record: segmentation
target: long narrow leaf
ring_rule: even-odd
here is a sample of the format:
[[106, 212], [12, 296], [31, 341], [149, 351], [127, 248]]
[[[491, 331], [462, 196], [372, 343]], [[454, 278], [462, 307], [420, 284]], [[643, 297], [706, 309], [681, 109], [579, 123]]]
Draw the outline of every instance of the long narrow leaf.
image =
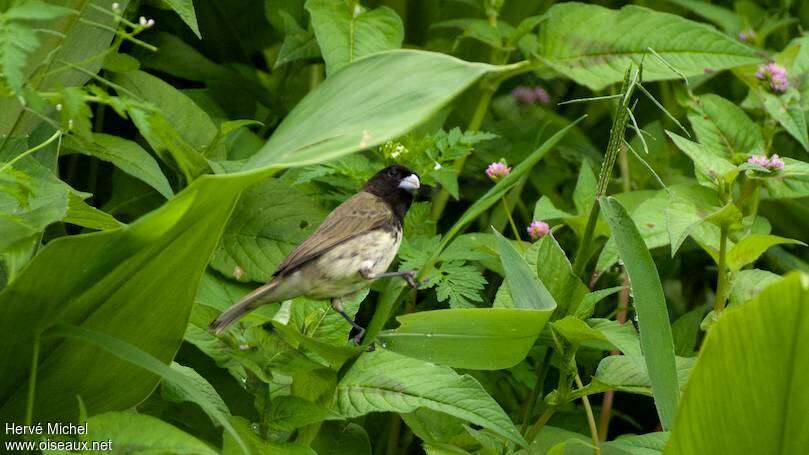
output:
[[673, 339], [663, 289], [653, 260], [636, 226], [622, 205], [612, 198], [601, 198], [599, 202], [612, 232], [621, 258], [623, 259], [634, 297], [634, 305], [638, 318], [641, 346], [651, 382], [655, 403], [664, 429], [670, 429], [676, 414], [678, 397], [678, 388]]

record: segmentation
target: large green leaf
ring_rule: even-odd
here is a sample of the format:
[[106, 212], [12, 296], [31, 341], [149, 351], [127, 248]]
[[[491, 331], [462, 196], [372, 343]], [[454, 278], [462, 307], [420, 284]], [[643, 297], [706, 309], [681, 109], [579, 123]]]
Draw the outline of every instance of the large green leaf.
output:
[[809, 289], [806, 276], [795, 272], [769, 287], [747, 304], [727, 309], [710, 329], [682, 398], [682, 402], [666, 452], [670, 454], [728, 454], [733, 453], [790, 454], [803, 453], [809, 445], [809, 418], [805, 411], [809, 406], [809, 394], [802, 380], [803, 369], [809, 362]]
[[215, 252], [211, 265], [226, 276], [230, 276], [242, 281], [268, 282], [279, 263], [292, 249], [310, 235], [326, 216], [326, 212], [312, 200], [314, 195], [290, 186], [289, 182], [273, 179], [267, 179], [244, 192], [226, 227], [219, 245]]
[[695, 168], [700, 172], [709, 177], [712, 182], [719, 178], [732, 182], [735, 177], [739, 173], [739, 169], [730, 161], [722, 155], [722, 149], [715, 150], [705, 145], [695, 142], [689, 140], [667, 130], [667, 134], [678, 148], [691, 158], [694, 163]]
[[112, 441], [112, 448], [119, 453], [125, 453], [138, 452], [146, 448], [152, 451], [166, 453], [192, 453], [202, 455], [216, 455], [218, 452], [197, 438], [155, 417], [131, 412], [109, 412], [90, 417], [86, 422], [88, 433], [81, 438], [86, 441]]
[[678, 391], [673, 340], [665, 298], [656, 267], [634, 223], [623, 207], [614, 198], [601, 198], [600, 204], [616, 242], [620, 256], [624, 262], [627, 275], [630, 281], [634, 299], [633, 303], [638, 317], [641, 345], [646, 365], [648, 370], [657, 409], [664, 429], [669, 429], [677, 409]]
[[491, 370], [510, 368], [524, 359], [552, 312], [526, 309], [488, 308], [469, 308], [417, 312], [397, 317], [397, 321], [401, 324], [397, 329], [381, 332], [378, 339], [385, 349], [412, 357], [457, 368]]
[[785, 130], [799, 142], [805, 150], [809, 150], [809, 133], [807, 133], [807, 125], [803, 108], [800, 102], [800, 97], [796, 91], [789, 91], [783, 95], [777, 95], [767, 92], [760, 91], [760, 96], [763, 100], [764, 107], [770, 116], [781, 124]]
[[726, 99], [714, 94], [708, 94], [697, 97], [691, 104], [688, 114], [688, 118], [700, 143], [713, 149], [724, 152], [724, 156], [729, 157], [735, 153], [747, 155], [755, 154], [759, 155], [764, 153], [764, 139], [760, 127], [750, 119], [740, 107]]
[[357, 3], [347, 3], [341, 0], [308, 0], [305, 7], [310, 14], [312, 26], [326, 64], [327, 75], [331, 75], [339, 69], [355, 60], [374, 53], [399, 48], [404, 37], [404, 27], [401, 20], [394, 10], [384, 6], [368, 11]]
[[[9, 337], [0, 349], [0, 414], [20, 417], [25, 401], [27, 376], [36, 335], [56, 323], [64, 323], [111, 335], [165, 362], [173, 358], [185, 330], [196, 289], [205, 266], [242, 187], [255, 178], [203, 177], [159, 209], [122, 228], [88, 235], [64, 237], [50, 242], [0, 295], [0, 330]], [[49, 339], [41, 341], [35, 410], [35, 417], [45, 420], [72, 417], [76, 395], [82, 396], [92, 412], [123, 409], [136, 404], [152, 390], [157, 381], [157, 376], [93, 347], [80, 342]]]
[[389, 411], [403, 413], [411, 412], [423, 407], [455, 416], [488, 429], [503, 437], [522, 445], [524, 441], [507, 415], [474, 378], [466, 375], [459, 375], [449, 368], [399, 355], [382, 349], [363, 354], [346, 373], [337, 386], [336, 410], [348, 419], [372, 412]]
[[486, 73], [498, 69], [489, 65], [465, 62], [443, 54], [411, 50], [401, 50], [375, 54], [358, 60], [327, 79], [295, 107], [278, 127], [268, 142], [245, 164], [244, 171], [267, 167], [278, 168], [318, 163], [377, 145], [407, 132], [435, 113], [462, 91]]
[[639, 65], [643, 56], [644, 81], [674, 79], [681, 77], [648, 52], [648, 48], [652, 49], [682, 74], [694, 76], [761, 61], [753, 49], [710, 27], [678, 16], [631, 5], [615, 11], [600, 6], [572, 2], [553, 5], [546, 14], [547, 18], [539, 33], [538, 56], [560, 73], [594, 90], [622, 80], [627, 67], [631, 64]]
[[805, 243], [795, 240], [772, 235], [750, 235], [739, 240], [727, 254], [727, 266], [732, 272], [736, 272], [746, 265], [753, 262], [770, 247], [781, 244], [794, 244], [806, 246]]
[[550, 315], [557, 306], [553, 296], [539, 279], [536, 274], [508, 240], [500, 233], [493, 229], [496, 239], [496, 245], [505, 273], [505, 280], [508, 286], [512, 299], [515, 308], [522, 309], [536, 310], [546, 312]]

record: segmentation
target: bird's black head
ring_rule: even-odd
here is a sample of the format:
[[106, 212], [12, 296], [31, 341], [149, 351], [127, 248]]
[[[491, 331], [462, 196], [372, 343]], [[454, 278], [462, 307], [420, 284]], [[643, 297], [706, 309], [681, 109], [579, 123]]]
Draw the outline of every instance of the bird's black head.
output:
[[366, 183], [363, 190], [373, 194], [381, 198], [390, 204], [393, 209], [395, 214], [401, 219], [403, 219], [413, 199], [413, 195], [420, 187], [420, 181], [418, 175], [406, 167], [401, 165], [394, 165], [381, 170]]

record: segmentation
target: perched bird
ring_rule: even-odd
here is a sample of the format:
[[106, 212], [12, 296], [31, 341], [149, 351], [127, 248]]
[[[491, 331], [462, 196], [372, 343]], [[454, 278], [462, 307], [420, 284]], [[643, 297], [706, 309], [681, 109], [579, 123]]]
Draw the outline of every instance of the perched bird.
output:
[[419, 177], [405, 166], [393, 165], [382, 170], [372, 177], [357, 194], [349, 198], [330, 213], [316, 231], [289, 254], [278, 267], [270, 281], [242, 298], [210, 324], [209, 330], [219, 334], [248, 313], [265, 304], [288, 300], [300, 296], [316, 300], [331, 300], [331, 307], [360, 332], [352, 339], [358, 344], [365, 330], [347, 315], [341, 305], [341, 300], [369, 286], [373, 280], [386, 277], [402, 277], [413, 287], [418, 287], [414, 280], [414, 271], [386, 272], [396, 255], [401, 242], [404, 217], [412, 202], [414, 192], [420, 188]]

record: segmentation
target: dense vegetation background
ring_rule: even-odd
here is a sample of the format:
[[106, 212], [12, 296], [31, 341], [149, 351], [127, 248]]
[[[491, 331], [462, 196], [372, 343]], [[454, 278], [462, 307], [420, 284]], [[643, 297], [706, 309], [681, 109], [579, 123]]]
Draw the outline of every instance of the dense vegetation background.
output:
[[[110, 441], [116, 453], [267, 453], [292, 454], [801, 453], [809, 446], [809, 394], [800, 377], [809, 360], [809, 234], [809, 145], [805, 115], [809, 105], [809, 3], [772, 0], [705, 3], [695, 0], [578, 3], [546, 1], [156, 0], [0, 0], [0, 416], [19, 425], [87, 421], [88, 435], [3, 436], [7, 441]], [[282, 258], [370, 176], [391, 162], [416, 169], [427, 186], [408, 214], [397, 269], [415, 269], [430, 282], [416, 292], [398, 281], [381, 281], [345, 307], [368, 330], [360, 347], [349, 343], [349, 327], [323, 302], [299, 300], [263, 307], [219, 338], [206, 331], [208, 323], [241, 296], [268, 279]]]

